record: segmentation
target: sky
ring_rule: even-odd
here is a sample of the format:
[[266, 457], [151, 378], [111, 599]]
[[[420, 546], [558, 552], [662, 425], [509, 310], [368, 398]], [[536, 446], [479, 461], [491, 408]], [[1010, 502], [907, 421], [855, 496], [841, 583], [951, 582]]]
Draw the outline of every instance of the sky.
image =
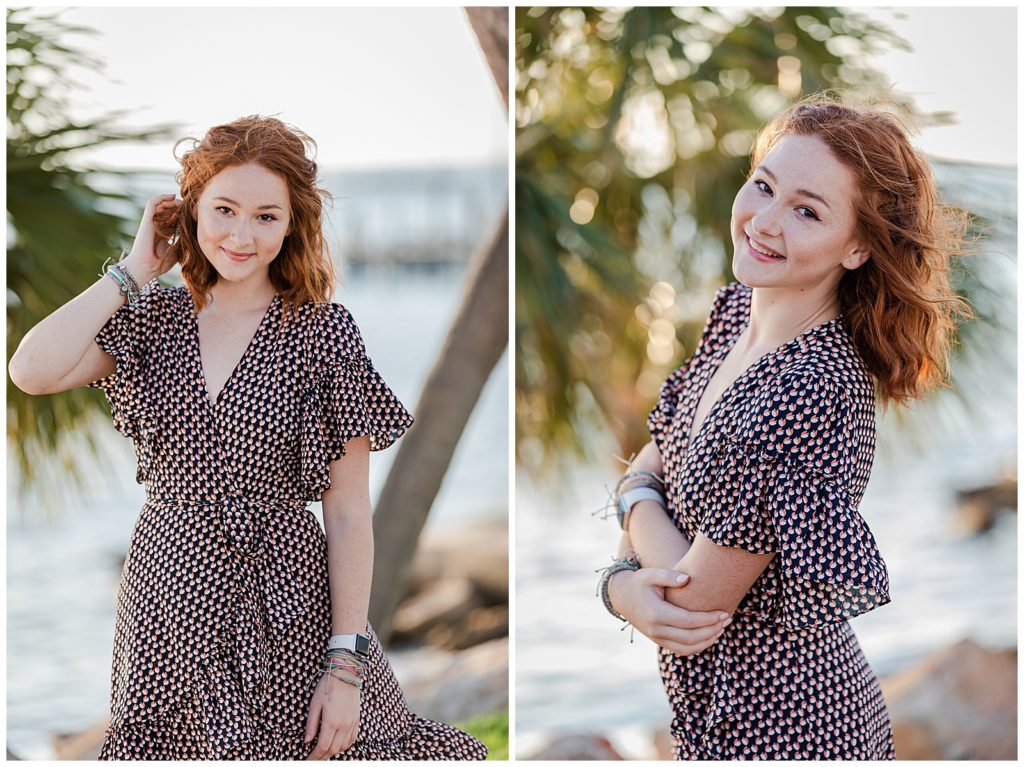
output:
[[957, 114], [957, 125], [925, 128], [916, 143], [929, 154], [943, 158], [1012, 165], [1017, 163], [1017, 10], [1013, 8], [917, 7], [898, 9], [905, 19], [897, 19], [895, 10], [858, 8], [860, 12], [886, 24], [911, 44], [914, 52], [890, 51], [873, 62], [889, 75], [897, 90], [913, 95], [922, 112], [950, 110]]
[[[89, 90], [76, 92], [72, 98], [86, 116], [123, 108], [132, 110], [131, 126], [173, 122], [181, 125], [179, 136], [201, 136], [208, 127], [250, 114], [274, 115], [310, 134], [318, 142], [320, 167], [345, 169], [502, 163], [508, 158], [505, 107], [461, 8], [299, 8], [255, 7], [204, 8], [78, 7], [63, 12], [65, 21], [97, 29], [97, 37], [75, 36], [76, 45], [97, 55], [106, 65], [103, 73], [79, 71], [76, 76]], [[108, 166], [127, 168], [175, 168], [171, 141], [149, 145], [123, 145], [90, 155]]]
[[[172, 121], [181, 125], [181, 135], [199, 135], [209, 126], [249, 113], [274, 114], [308, 132], [317, 140], [322, 167], [361, 168], [501, 162], [508, 153], [506, 114], [461, 8], [279, 8], [271, 7], [87, 8], [68, 9], [65, 19], [98, 29], [99, 36], [78, 41], [106, 62], [105, 73], [85, 72], [79, 76], [91, 90], [74, 94], [85, 115], [121, 108], [131, 109], [137, 126]], [[912, 94], [923, 111], [954, 111], [956, 125], [925, 128], [916, 142], [928, 153], [944, 158], [1003, 164], [1016, 163], [1017, 25], [1015, 8], [912, 7], [895, 10], [863, 7], [858, 10], [884, 22], [911, 43], [914, 53], [891, 51], [875, 59], [900, 91]], [[118, 167], [174, 168], [169, 142], [150, 146], [120, 146], [95, 154], [100, 161]]]

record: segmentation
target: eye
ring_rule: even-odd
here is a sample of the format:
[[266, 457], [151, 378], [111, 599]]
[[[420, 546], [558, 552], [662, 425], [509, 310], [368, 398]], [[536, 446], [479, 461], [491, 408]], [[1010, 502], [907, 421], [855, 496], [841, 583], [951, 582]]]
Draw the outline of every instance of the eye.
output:
[[806, 206], [801, 206], [796, 209], [801, 212], [800, 215], [805, 218], [813, 220], [820, 220], [814, 211], [810, 208]]
[[227, 206], [216, 206], [215, 210], [225, 215], [233, 213], [233, 211]]
[[772, 194], [772, 191], [769, 185], [762, 180], [758, 179], [754, 181], [754, 185], [762, 192], [768, 194]]
[[259, 217], [261, 221], [268, 222], [277, 220], [276, 217], [269, 213], [265, 213], [260, 215]]

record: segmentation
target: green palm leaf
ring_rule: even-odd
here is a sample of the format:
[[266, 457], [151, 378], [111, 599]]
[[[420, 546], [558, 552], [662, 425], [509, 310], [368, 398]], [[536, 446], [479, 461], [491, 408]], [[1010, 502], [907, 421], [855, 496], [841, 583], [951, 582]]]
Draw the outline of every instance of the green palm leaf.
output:
[[[65, 41], [74, 34], [92, 34], [91, 30], [61, 22], [59, 13], [33, 15], [25, 9], [8, 9], [7, 16], [7, 211], [8, 233], [7, 268], [7, 343], [8, 359], [31, 327], [79, 293], [98, 276], [102, 262], [132, 240], [133, 226], [141, 212], [129, 194], [101, 190], [100, 176], [127, 178], [127, 174], [72, 165], [76, 152], [120, 141], [145, 141], [170, 137], [172, 125], [140, 129], [119, 127], [126, 110], [76, 122], [67, 118], [68, 90], [75, 84], [64, 73], [73, 62], [99, 70], [101, 63]], [[43, 489], [51, 499], [59, 497], [63, 479], [80, 482], [87, 459], [99, 450], [89, 425], [107, 409], [99, 392], [82, 389], [43, 397], [25, 395], [8, 381], [8, 445], [25, 484], [22, 490]]]

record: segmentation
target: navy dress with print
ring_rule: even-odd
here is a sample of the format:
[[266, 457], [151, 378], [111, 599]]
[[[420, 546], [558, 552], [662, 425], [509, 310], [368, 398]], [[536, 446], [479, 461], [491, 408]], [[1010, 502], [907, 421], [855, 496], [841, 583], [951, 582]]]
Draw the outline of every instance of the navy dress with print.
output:
[[[187, 289], [153, 288], [134, 306], [122, 306], [95, 339], [116, 361], [115, 373], [90, 385], [106, 390], [116, 429], [133, 440], [146, 499], [133, 530], [119, 588], [112, 677], [111, 720], [100, 759], [222, 759], [303, 760], [315, 746], [304, 742], [306, 716], [331, 631], [326, 539], [308, 504], [330, 487], [329, 463], [342, 457], [348, 440], [368, 434], [372, 450], [388, 447], [413, 421], [373, 367], [351, 315], [338, 304], [304, 304], [290, 311], [276, 295], [243, 356], [214, 402], [210, 402], [200, 360], [195, 305]], [[356, 742], [336, 759], [484, 759], [486, 748], [466, 732], [412, 715], [374, 632], [366, 627], [372, 640]]]
[[688, 658], [659, 650], [660, 671], [674, 714], [672, 729], [678, 759], [894, 759], [891, 725], [879, 684], [846, 620], [888, 602], [888, 574], [873, 537], [858, 510], [872, 467], [875, 435], [874, 386], [841, 317], [815, 327], [761, 358], [724, 391], [688, 445], [694, 412], [708, 382], [749, 321], [751, 289], [735, 283], [719, 290], [701, 342], [689, 361], [666, 380], [647, 424], [663, 459], [669, 514], [690, 541], [700, 532], [716, 544], [775, 556], [736, 609], [733, 621], [713, 646]]

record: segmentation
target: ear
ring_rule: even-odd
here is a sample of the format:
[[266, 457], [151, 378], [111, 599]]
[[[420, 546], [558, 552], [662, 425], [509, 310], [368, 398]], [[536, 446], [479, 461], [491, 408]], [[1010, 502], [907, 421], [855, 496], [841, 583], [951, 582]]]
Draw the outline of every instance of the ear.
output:
[[870, 257], [870, 253], [866, 247], [858, 241], [841, 262], [844, 268], [851, 271], [856, 269], [863, 265]]

